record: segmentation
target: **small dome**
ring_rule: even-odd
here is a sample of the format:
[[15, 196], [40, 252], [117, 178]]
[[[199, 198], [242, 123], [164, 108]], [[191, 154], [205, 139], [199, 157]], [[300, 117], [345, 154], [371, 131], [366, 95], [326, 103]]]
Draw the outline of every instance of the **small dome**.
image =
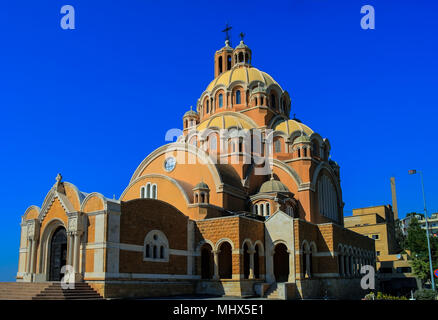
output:
[[270, 75], [254, 67], [244, 65], [240, 67], [235, 67], [221, 74], [212, 81], [211, 81], [206, 90], [211, 92], [217, 85], [223, 85], [228, 88], [233, 82], [237, 82], [246, 83], [250, 85], [254, 82], [261, 84], [265, 89], [272, 85], [276, 85], [281, 87]]
[[198, 117], [198, 113], [192, 110], [190, 110], [186, 112], [183, 117], [189, 116], [193, 116]]
[[203, 182], [199, 182], [193, 189], [194, 190], [202, 189], [209, 190], [210, 190], [207, 184]]
[[268, 181], [264, 182], [260, 188], [259, 192], [261, 193], [265, 193], [280, 192], [288, 193], [290, 192], [288, 188], [280, 181], [273, 178], [272, 178]]
[[233, 51], [233, 49], [230, 45], [230, 44], [229, 40], [226, 40], [225, 42], [225, 46], [219, 50], [218, 51], [218, 52], [226, 50], [227, 51]]
[[243, 41], [242, 39], [239, 44], [235, 49], [249, 49], [249, 48]]
[[310, 143], [311, 141], [310, 137], [309, 136], [305, 136], [304, 135], [297, 137], [294, 141], [294, 143]]

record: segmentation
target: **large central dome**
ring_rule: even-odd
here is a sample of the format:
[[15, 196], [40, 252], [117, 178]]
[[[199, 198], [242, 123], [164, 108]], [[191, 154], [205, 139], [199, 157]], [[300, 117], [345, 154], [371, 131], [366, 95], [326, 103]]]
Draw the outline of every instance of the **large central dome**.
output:
[[254, 67], [247, 65], [240, 65], [242, 66], [237, 66], [221, 74], [212, 81], [211, 81], [206, 90], [211, 92], [217, 85], [223, 85], [227, 87], [234, 82], [240, 82], [250, 84], [253, 82], [258, 82], [263, 84], [266, 88], [273, 84], [277, 85], [281, 88], [275, 80], [268, 74]]

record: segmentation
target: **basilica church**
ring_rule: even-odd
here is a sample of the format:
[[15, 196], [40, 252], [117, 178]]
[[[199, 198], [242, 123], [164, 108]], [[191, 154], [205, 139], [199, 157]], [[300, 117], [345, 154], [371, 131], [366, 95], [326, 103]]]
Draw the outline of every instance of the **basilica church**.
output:
[[175, 140], [151, 152], [138, 166], [119, 199], [110, 199], [97, 192], [86, 193], [58, 175], [55, 183], [45, 197], [40, 208], [32, 204], [22, 216], [17, 282], [60, 282], [67, 272], [75, 282], [86, 282], [104, 298], [149, 297], [179, 295], [220, 295], [232, 297], [263, 297], [281, 299], [324, 298], [361, 298], [367, 292], [361, 288], [361, 265], [375, 265], [374, 240], [344, 228], [340, 167], [330, 156], [331, 146], [329, 141], [296, 118], [291, 118], [291, 99], [287, 91], [268, 74], [253, 66], [253, 53], [243, 40], [233, 49], [229, 40], [214, 55], [214, 77], [197, 100], [196, 106], [182, 116], [182, 129]]

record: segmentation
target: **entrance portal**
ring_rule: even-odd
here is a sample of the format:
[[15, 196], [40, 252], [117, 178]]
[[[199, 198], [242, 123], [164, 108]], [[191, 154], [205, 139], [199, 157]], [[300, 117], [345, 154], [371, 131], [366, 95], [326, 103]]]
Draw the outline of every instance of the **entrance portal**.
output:
[[275, 246], [274, 251], [274, 258], [273, 256], [274, 263], [274, 275], [277, 283], [278, 282], [286, 282], [288, 281], [289, 269], [289, 254], [288, 254], [286, 245], [285, 245], [281, 243]]
[[50, 245], [50, 256], [49, 281], [59, 281], [62, 279], [61, 268], [66, 265], [67, 255], [67, 242], [66, 231], [63, 227], [59, 227], [54, 233], [51, 240]]

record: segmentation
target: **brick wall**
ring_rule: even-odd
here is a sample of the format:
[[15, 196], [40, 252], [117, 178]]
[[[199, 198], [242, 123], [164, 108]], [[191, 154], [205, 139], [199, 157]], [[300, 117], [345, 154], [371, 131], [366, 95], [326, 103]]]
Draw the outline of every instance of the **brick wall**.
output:
[[[148, 199], [137, 199], [121, 203], [120, 230], [120, 243], [144, 246], [144, 240], [147, 234], [153, 230], [160, 230], [165, 234], [169, 243], [169, 248], [179, 250], [187, 250], [187, 231], [188, 217], [169, 204], [158, 200]], [[119, 269], [121, 273], [134, 273], [187, 274], [187, 256], [175, 255], [170, 254], [168, 262], [159, 262], [143, 261], [143, 252], [120, 250]]]

